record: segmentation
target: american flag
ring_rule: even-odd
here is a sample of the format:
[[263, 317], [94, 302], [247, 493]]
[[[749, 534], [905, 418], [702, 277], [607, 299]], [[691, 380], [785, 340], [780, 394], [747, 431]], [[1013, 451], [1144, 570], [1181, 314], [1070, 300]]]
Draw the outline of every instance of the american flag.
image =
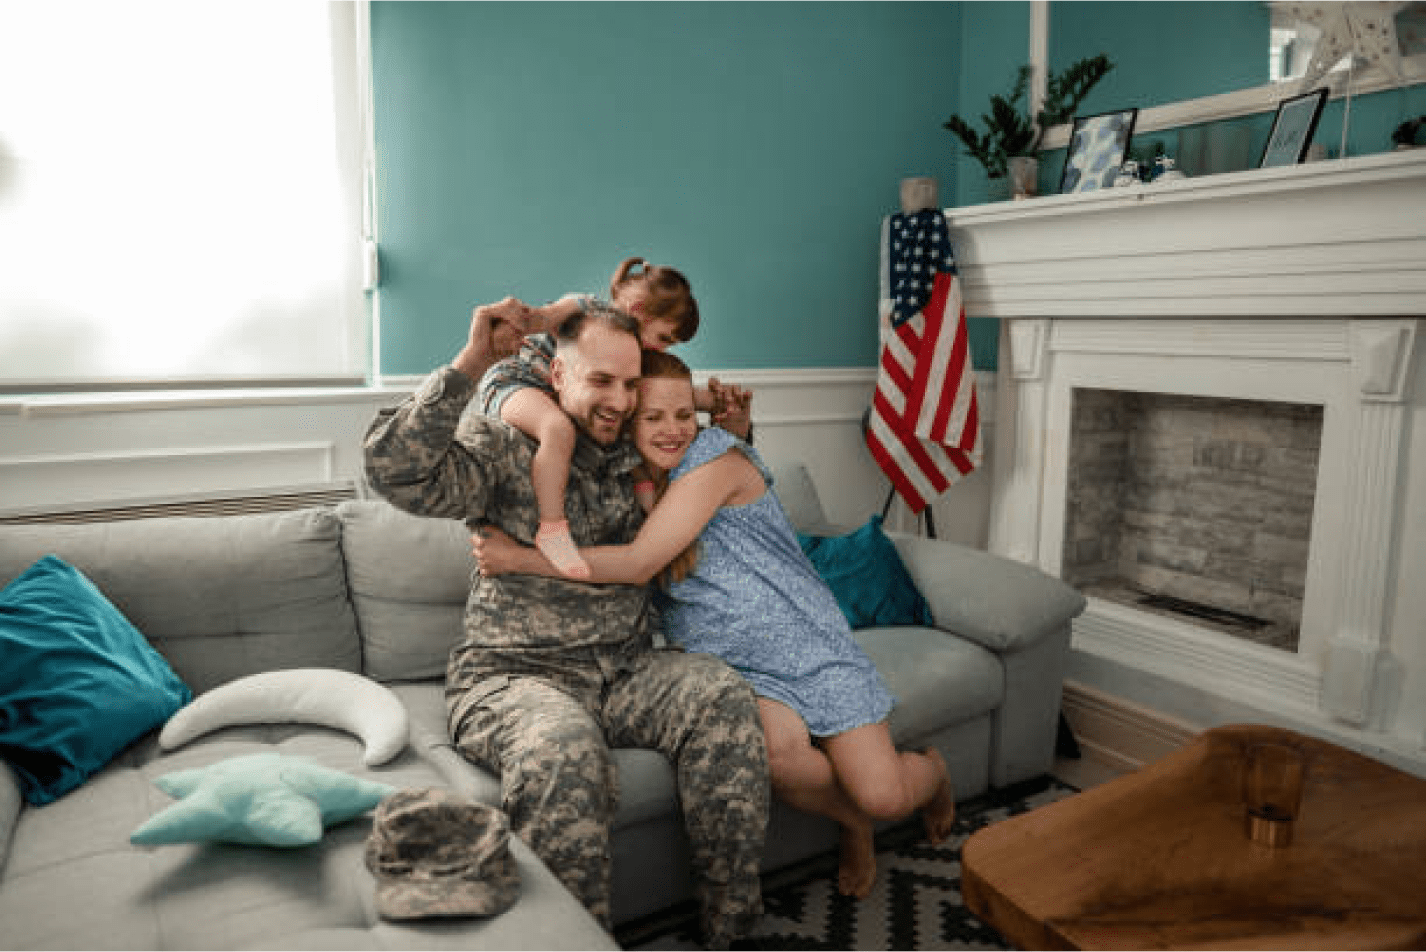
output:
[[877, 386], [865, 433], [870, 451], [914, 515], [982, 462], [977, 396], [961, 294], [945, 219], [938, 210], [929, 209], [913, 213], [890, 215], [882, 224], [882, 345]]

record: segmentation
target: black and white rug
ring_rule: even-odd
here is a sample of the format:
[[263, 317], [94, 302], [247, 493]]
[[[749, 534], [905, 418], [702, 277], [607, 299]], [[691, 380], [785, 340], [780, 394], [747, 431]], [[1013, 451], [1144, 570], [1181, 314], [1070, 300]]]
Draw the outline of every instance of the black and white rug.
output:
[[[1048, 778], [1021, 784], [959, 804], [955, 833], [938, 848], [927, 844], [919, 818], [878, 834], [878, 876], [872, 895], [860, 901], [839, 895], [836, 888], [836, 857], [834, 852], [770, 875], [764, 885], [765, 912], [755, 933], [733, 948], [767, 950], [870, 950], [1013, 949], [999, 934], [972, 915], [963, 904], [960, 892], [960, 847], [967, 837], [982, 827], [1073, 794], [1075, 789]], [[691, 950], [699, 948], [696, 921], [691, 905], [659, 920], [632, 923], [615, 931], [622, 948], [632, 950]]]

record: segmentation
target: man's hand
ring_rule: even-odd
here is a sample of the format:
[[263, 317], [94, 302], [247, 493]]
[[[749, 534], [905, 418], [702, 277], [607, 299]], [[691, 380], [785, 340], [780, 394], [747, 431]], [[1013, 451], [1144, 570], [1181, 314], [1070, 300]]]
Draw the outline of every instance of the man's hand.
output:
[[734, 384], [723, 384], [716, 378], [709, 378], [708, 388], [713, 397], [714, 407], [711, 413], [712, 422], [743, 440], [747, 440], [751, 431], [751, 406], [752, 392]]
[[512, 297], [508, 297], [497, 303], [477, 306], [473, 310], [468, 339], [464, 347], [453, 363], [458, 370], [478, 380], [491, 365], [503, 358], [515, 354], [525, 336], [539, 329], [536, 316], [530, 307]]
[[480, 576], [489, 577], [518, 572], [531, 573], [539, 571], [539, 563], [545, 559], [533, 547], [520, 544], [502, 530], [493, 526], [486, 525], [474, 530], [471, 535], [472, 549]]

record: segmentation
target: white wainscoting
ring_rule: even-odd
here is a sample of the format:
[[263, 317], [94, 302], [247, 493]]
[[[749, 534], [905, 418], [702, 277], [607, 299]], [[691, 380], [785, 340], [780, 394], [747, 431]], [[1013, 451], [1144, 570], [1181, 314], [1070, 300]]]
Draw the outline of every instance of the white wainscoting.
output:
[[211, 496], [359, 483], [361, 434], [379, 407], [402, 399], [402, 392], [364, 388], [359, 390], [160, 395], [130, 394], [8, 399], [0, 407], [0, 514], [19, 514], [205, 498]]
[[[378, 409], [399, 402], [419, 383], [420, 377], [383, 378], [379, 387], [340, 390], [93, 395], [0, 398], [0, 515], [194, 499], [212, 495], [361, 483], [361, 438]], [[813, 473], [830, 520], [853, 527], [883, 508], [889, 486], [862, 443], [861, 421], [876, 385], [872, 368], [826, 368], [822, 369], [713, 371], [703, 374], [752, 388], [756, 446], [770, 463], [804, 460]], [[938, 536], [983, 547], [988, 529], [989, 474], [977, 471], [936, 503], [934, 517]], [[987, 441], [993, 425], [993, 373], [978, 376]], [[890, 528], [913, 528], [914, 523], [898, 501], [887, 519]]]
[[[242, 444], [98, 452], [80, 452], [0, 457], [0, 484], [5, 485], [7, 501], [27, 501], [33, 506], [51, 502], [72, 503], [90, 501], [100, 492], [109, 500], [150, 497], [157, 486], [168, 490], [157, 495], [171, 495], [178, 487], [191, 496], [229, 490], [235, 473], [241, 472], [245, 488], [328, 484], [333, 482], [336, 447], [331, 441], [299, 443]], [[81, 498], [55, 499], [56, 490], [65, 487], [78, 488]]]

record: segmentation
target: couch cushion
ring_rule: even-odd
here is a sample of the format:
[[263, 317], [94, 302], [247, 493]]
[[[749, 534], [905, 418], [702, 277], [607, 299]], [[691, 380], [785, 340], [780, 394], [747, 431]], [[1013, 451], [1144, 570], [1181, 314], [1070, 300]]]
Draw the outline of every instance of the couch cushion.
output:
[[837, 534], [837, 529], [828, 523], [814, 483], [805, 465], [800, 463], [783, 463], [770, 466], [773, 476], [773, 490], [793, 526], [800, 532], [826, 535]]
[[414, 680], [443, 677], [450, 650], [462, 636], [464, 611], [475, 567], [468, 530], [459, 521], [418, 517], [401, 511], [383, 501], [361, 500], [342, 503], [336, 511], [343, 527], [342, 545], [364, 652], [366, 674], [378, 680]]
[[214, 517], [175, 517], [80, 525], [0, 526], [0, 584], [6, 583], [43, 555], [53, 553], [83, 572], [170, 662], [176, 672], [195, 693], [262, 670], [298, 667], [332, 667], [360, 671], [360, 645], [346, 587], [340, 549], [340, 524], [331, 509], [314, 508], [279, 513]]
[[161, 725], [193, 695], [166, 662], [90, 580], [63, 560], [51, 555], [38, 561], [0, 592], [0, 750], [19, 776], [27, 801], [38, 804], [51, 802], [80, 784], [138, 737]]
[[894, 542], [918, 589], [926, 597], [937, 625], [998, 652], [1017, 652], [1033, 645], [1052, 632], [1061, 629], [1087, 606], [1085, 596], [1063, 581], [1027, 564], [952, 542], [893, 532], [887, 534]]
[[992, 652], [935, 628], [909, 626], [861, 629], [853, 635], [875, 665], [897, 700], [889, 721], [894, 741], [899, 745], [918, 743], [939, 730], [995, 709], [1003, 701], [1005, 686], [1003, 666]]

